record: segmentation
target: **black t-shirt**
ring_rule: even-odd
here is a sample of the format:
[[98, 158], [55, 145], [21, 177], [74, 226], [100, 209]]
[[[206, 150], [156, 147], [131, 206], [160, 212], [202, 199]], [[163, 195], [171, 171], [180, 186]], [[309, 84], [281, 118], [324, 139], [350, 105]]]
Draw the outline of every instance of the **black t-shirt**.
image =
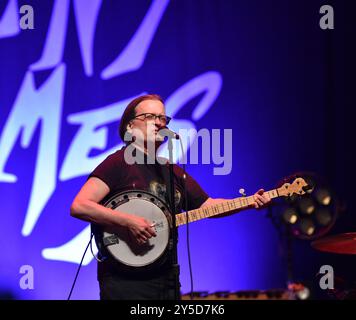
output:
[[[125, 160], [124, 154], [126, 146], [110, 155], [100, 164], [96, 168], [89, 176], [98, 178], [107, 184], [110, 190], [109, 194], [103, 199], [102, 203], [116, 194], [120, 192], [131, 190], [143, 190], [151, 193], [158, 197], [167, 203], [166, 185], [163, 170], [168, 170], [167, 166], [163, 165], [156, 161], [152, 164], [147, 163], [147, 156], [137, 149], [138, 155], [144, 157], [145, 164], [128, 164]], [[190, 175], [186, 174], [186, 181], [185, 185], [186, 189], [188, 210], [192, 210], [200, 207], [209, 197], [205, 191], [201, 187]], [[185, 203], [184, 192], [183, 169], [174, 163], [173, 167], [175, 187], [176, 194], [175, 199], [176, 213], [181, 212]]]
[[[96, 177], [103, 181], [109, 188], [111, 192], [100, 202], [103, 204], [109, 199], [120, 192], [132, 190], [141, 190], [149, 192], [158, 197], [168, 205], [167, 198], [165, 177], [167, 177], [168, 165], [163, 165], [153, 159], [152, 164], [147, 163], [147, 156], [137, 148], [134, 155], [139, 157], [144, 158], [144, 164], [130, 164], [125, 161], [125, 151], [126, 147], [123, 148], [110, 155], [100, 164], [95, 169], [88, 177]], [[187, 197], [187, 210], [192, 210], [200, 207], [209, 197], [205, 191], [200, 186], [190, 175], [186, 174], [185, 184]], [[175, 205], [176, 213], [183, 211], [185, 205], [184, 190], [183, 169], [177, 165], [173, 165], [175, 188]], [[100, 252], [109, 258], [103, 262], [98, 264], [98, 280], [106, 275], [116, 274], [122, 274], [123, 270], [104, 251]], [[165, 266], [169, 266], [169, 259], [166, 260]], [[166, 169], [166, 176], [162, 171]], [[128, 273], [124, 276], [131, 276]]]

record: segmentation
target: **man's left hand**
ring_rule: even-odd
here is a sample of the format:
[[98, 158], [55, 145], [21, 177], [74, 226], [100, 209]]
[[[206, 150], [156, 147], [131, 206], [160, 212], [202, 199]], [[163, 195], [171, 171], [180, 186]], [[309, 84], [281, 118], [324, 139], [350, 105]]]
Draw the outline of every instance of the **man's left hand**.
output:
[[253, 204], [256, 209], [259, 209], [264, 208], [270, 204], [271, 200], [270, 196], [266, 193], [265, 194], [264, 189], [259, 189], [254, 195], [254, 202]]

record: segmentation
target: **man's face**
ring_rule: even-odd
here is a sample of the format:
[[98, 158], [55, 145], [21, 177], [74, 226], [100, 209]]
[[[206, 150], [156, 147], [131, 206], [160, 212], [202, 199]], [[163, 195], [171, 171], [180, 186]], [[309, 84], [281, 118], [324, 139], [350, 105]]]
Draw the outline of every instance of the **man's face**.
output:
[[145, 116], [139, 116], [139, 115], [147, 113], [158, 115], [165, 115], [165, 111], [164, 106], [161, 101], [155, 100], [143, 100], [135, 109], [137, 118], [130, 121], [130, 123], [133, 135], [136, 136], [136, 142], [142, 142], [142, 139], [145, 143], [150, 142], [154, 142], [156, 146], [160, 144], [162, 140], [157, 136], [157, 132], [161, 129], [165, 127], [165, 124], [161, 122], [159, 118], [156, 117], [154, 120], [145, 119]]

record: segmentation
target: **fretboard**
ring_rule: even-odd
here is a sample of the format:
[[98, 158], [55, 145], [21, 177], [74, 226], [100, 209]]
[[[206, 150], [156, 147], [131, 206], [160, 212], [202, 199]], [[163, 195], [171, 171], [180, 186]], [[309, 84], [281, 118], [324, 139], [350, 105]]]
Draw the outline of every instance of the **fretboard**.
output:
[[[188, 217], [188, 223], [192, 222], [197, 221], [202, 219], [219, 215], [219, 214], [231, 212], [240, 210], [245, 209], [253, 205], [254, 201], [254, 195], [246, 197], [241, 197], [229, 200], [219, 203], [215, 205], [203, 207], [178, 214], [176, 216], [176, 227], [187, 223], [187, 215]], [[271, 199], [274, 198], [279, 197], [278, 190], [274, 189], [269, 191], [264, 191], [269, 195]]]

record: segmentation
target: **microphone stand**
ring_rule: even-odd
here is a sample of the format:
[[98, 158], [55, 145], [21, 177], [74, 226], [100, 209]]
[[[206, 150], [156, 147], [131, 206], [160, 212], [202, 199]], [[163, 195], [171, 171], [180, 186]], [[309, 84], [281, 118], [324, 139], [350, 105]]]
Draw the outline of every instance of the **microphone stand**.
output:
[[276, 229], [279, 234], [279, 243], [282, 249], [283, 260], [286, 265], [287, 286], [293, 283], [294, 279], [293, 260], [293, 239], [291, 231], [289, 227], [281, 223], [279, 219], [277, 218], [277, 214], [273, 214], [273, 207], [276, 205], [271, 204], [268, 209], [267, 217], [271, 219], [272, 223]]
[[180, 269], [178, 263], [177, 244], [178, 246], [178, 233], [176, 225], [176, 218], [175, 213], [176, 215], [175, 204], [175, 187], [174, 183], [173, 160], [173, 148], [172, 137], [168, 137], [169, 162], [168, 167], [169, 165], [169, 190], [167, 190], [167, 194], [169, 192], [170, 196], [168, 197], [172, 214], [172, 239], [173, 243], [172, 254], [172, 263], [174, 271], [175, 281], [175, 300], [180, 300], [180, 284], [179, 279]]

